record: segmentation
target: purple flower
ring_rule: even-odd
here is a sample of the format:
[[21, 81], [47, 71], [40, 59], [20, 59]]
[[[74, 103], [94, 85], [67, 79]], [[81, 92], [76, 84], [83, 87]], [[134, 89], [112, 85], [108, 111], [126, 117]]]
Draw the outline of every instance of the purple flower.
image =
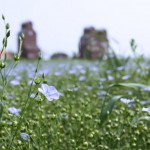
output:
[[59, 99], [59, 97], [61, 94], [57, 91], [55, 87], [51, 86], [49, 86], [46, 84], [42, 84], [40, 88], [38, 88], [38, 91], [44, 95], [49, 101], [51, 101]]
[[150, 106], [146, 108], [142, 108], [142, 112], [143, 111], [150, 113]]
[[17, 109], [14, 107], [9, 107], [8, 110], [11, 114], [19, 115], [19, 114], [21, 111], [21, 109]]
[[31, 135], [24, 133], [22, 133], [20, 134], [23, 139], [23, 140], [27, 140]]

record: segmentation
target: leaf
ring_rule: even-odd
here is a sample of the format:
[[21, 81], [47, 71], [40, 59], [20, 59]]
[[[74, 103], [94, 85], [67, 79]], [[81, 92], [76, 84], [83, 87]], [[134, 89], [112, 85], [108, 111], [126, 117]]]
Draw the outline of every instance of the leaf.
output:
[[117, 102], [122, 96], [118, 95], [120, 96], [113, 96], [108, 103], [108, 105], [103, 109], [102, 109], [100, 117], [100, 122], [101, 120], [100, 124], [100, 128], [102, 125], [106, 120], [108, 116], [108, 113], [109, 115], [112, 111], [114, 107]]
[[148, 86], [143, 84], [137, 83], [117, 83], [119, 84], [114, 84], [110, 85], [110, 89], [111, 87], [120, 86], [127, 87], [136, 89], [140, 88], [144, 88]]

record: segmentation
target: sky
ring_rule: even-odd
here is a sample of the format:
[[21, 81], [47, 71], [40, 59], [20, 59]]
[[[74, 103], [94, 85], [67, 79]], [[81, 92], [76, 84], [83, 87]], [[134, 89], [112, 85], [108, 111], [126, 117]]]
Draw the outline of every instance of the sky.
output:
[[[83, 29], [86, 27], [90, 27], [92, 26], [99, 30], [100, 29], [106, 29], [110, 43], [113, 48], [117, 54], [125, 56], [126, 55], [131, 55], [130, 40], [134, 38], [138, 46], [138, 52], [143, 54], [148, 57], [150, 57], [150, 0], [0, 0], [0, 16], [3, 14], [10, 25], [11, 35], [8, 41], [7, 51], [8, 50], [15, 52], [17, 51], [17, 35], [21, 28], [21, 24], [27, 21], [33, 21], [33, 27], [37, 34], [37, 43], [38, 47], [42, 50], [43, 56], [50, 57], [53, 53], [58, 52], [62, 52], [67, 53], [70, 57], [74, 53], [78, 53], [78, 46], [80, 38], [83, 34]], [[2, 40], [4, 33], [4, 24], [2, 19], [0, 17], [0, 47], [2, 47]]]

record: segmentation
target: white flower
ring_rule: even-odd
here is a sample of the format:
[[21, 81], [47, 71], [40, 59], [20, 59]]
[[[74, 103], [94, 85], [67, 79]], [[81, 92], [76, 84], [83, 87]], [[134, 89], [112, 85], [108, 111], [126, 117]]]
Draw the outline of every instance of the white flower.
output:
[[49, 86], [46, 84], [42, 84], [40, 88], [38, 88], [38, 91], [44, 95], [49, 101], [51, 101], [59, 99], [59, 97], [61, 94], [57, 91], [55, 87], [51, 86]]
[[21, 111], [21, 109], [16, 109], [15, 107], [12, 107], [8, 108], [8, 111], [12, 114], [19, 115], [19, 114]]

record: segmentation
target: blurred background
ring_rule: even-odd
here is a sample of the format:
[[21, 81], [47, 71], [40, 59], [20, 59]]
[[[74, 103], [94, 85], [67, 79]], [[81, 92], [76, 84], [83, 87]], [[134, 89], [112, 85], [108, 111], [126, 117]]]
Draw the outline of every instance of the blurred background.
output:
[[[138, 46], [138, 52], [144, 54], [144, 56], [149, 57], [150, 55], [150, 0], [42, 0], [12, 0], [14, 1], [6, 0], [0, 0], [0, 15], [4, 14], [6, 21], [10, 23], [11, 36], [9, 37], [8, 42], [7, 50], [13, 52], [17, 52], [18, 33], [20, 32], [23, 23], [26, 22], [31, 21], [34, 29], [37, 35], [37, 44], [42, 52], [44, 58], [50, 58], [54, 53], [61, 52], [65, 53], [71, 57], [79, 52], [79, 43], [80, 39], [83, 34], [85, 28], [89, 27], [93, 27], [99, 30], [106, 30], [109, 42], [109, 43], [118, 55], [125, 56], [131, 55], [130, 40], [134, 38]], [[3, 36], [5, 33], [3, 20], [0, 18], [0, 41], [2, 41]], [[2, 47], [2, 42], [0, 42], [0, 47]]]

